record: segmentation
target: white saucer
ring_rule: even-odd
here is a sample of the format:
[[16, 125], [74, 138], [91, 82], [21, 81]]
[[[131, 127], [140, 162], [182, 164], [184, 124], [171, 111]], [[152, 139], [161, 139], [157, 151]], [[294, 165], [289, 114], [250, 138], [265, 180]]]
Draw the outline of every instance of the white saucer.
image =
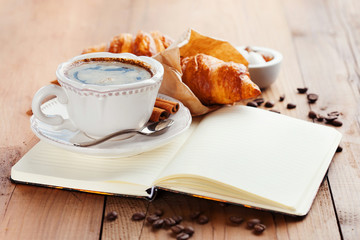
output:
[[[54, 130], [52, 126], [42, 122], [33, 116], [30, 118], [31, 128], [35, 135], [43, 141], [47, 142], [69, 151], [91, 155], [95, 155], [103, 157], [124, 157], [134, 155], [157, 148], [166, 144], [189, 128], [192, 118], [189, 110], [179, 101], [165, 95], [159, 94], [158, 97], [172, 101], [179, 102], [180, 106], [179, 111], [175, 114], [171, 115], [170, 118], [174, 120], [174, 124], [162, 134], [154, 136], [146, 136], [138, 134], [127, 139], [115, 141], [108, 141], [98, 145], [90, 147], [77, 147], [72, 144], [76, 142], [84, 142], [92, 139], [88, 137], [82, 132], [80, 131], [73, 132], [65, 129], [61, 130]], [[56, 98], [48, 101], [41, 106], [43, 112], [48, 115], [61, 115], [64, 119], [68, 119], [68, 114], [65, 105], [59, 103]]]

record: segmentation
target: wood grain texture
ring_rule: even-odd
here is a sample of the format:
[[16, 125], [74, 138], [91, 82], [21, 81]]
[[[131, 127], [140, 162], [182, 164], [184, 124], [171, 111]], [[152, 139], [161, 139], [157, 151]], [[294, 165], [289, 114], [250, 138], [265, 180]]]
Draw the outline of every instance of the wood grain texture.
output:
[[[358, 218], [360, 214], [360, 201], [353, 201], [360, 198], [360, 173], [359, 160], [356, 156], [360, 155], [359, 141], [360, 137], [359, 118], [359, 102], [360, 98], [359, 89], [360, 80], [359, 75], [359, 37], [357, 24], [360, 20], [354, 18], [354, 10], [359, 3], [352, 1], [331, 1], [314, 5], [314, 1], [298, 1], [296, 6], [287, 2], [285, 6], [291, 28], [296, 34], [293, 39], [298, 52], [299, 65], [306, 85], [312, 92], [319, 93], [320, 97], [316, 104], [310, 106], [313, 110], [324, 115], [332, 111], [339, 111], [343, 114], [339, 117], [344, 124], [338, 130], [343, 134], [342, 145], [345, 149], [342, 153], [335, 156], [328, 175], [329, 182], [335, 203], [336, 212], [338, 217], [342, 235], [344, 239], [356, 239], [360, 234], [360, 222]], [[303, 16], [301, 21], [296, 21], [293, 15]]]
[[[359, 167], [360, 143], [359, 117], [360, 59], [359, 2], [352, 0], [333, 0], [327, 1], [295, 0], [289, 1], [273, 0], [211, 1], [121, 0], [103, 1], [99, 0], [79, 1], [42, 1], [0, 0], [0, 42], [2, 49], [0, 56], [1, 87], [0, 94], [0, 239], [168, 239], [174, 236], [168, 231], [163, 229], [155, 231], [144, 221], [134, 222], [129, 219], [134, 212], [143, 211], [149, 215], [159, 208], [164, 210], [165, 216], [180, 215], [184, 217], [183, 225], [192, 225], [196, 231], [192, 239], [328, 239], [356, 239], [360, 234], [360, 171]], [[155, 201], [149, 202], [139, 199], [103, 196], [12, 184], [9, 179], [11, 166], [38, 141], [29, 128], [29, 117], [25, 114], [37, 89], [54, 79], [57, 65], [81, 52], [83, 48], [109, 41], [116, 33], [127, 32], [135, 34], [139, 30], [159, 30], [177, 39], [189, 26], [206, 35], [227, 40], [234, 45], [256, 45], [274, 48], [283, 53], [284, 59], [278, 81], [263, 92], [262, 97], [275, 102], [274, 108], [287, 115], [308, 120], [307, 114], [310, 109], [324, 113], [339, 109], [342, 113], [341, 118], [344, 124], [339, 130], [343, 133], [343, 152], [335, 155], [327, 177], [322, 184], [309, 214], [302, 219], [230, 205], [226, 206], [207, 200], [172, 193], [160, 192]], [[259, 218], [267, 225], [267, 229], [260, 237], [245, 228], [245, 222], [236, 227], [227, 220], [232, 215], [242, 216], [245, 220], [255, 217]], [[318, 93], [320, 97], [316, 104], [308, 105], [305, 95], [297, 94], [296, 88], [306, 86], [313, 92]], [[188, 217], [195, 210], [201, 210], [211, 218], [207, 225], [199, 225]], [[119, 218], [112, 222], [103, 219], [107, 212], [114, 210], [119, 213]], [[287, 110], [286, 103], [297, 103], [296, 109]], [[286, 94], [284, 103], [277, 101], [282, 94]]]
[[95, 208], [93, 207], [103, 203], [103, 197], [98, 195], [75, 192], [58, 190], [29, 186], [17, 185], [12, 195], [11, 200], [6, 209], [6, 213], [0, 225], [0, 239], [98, 239], [100, 231], [102, 212], [102, 208]]
[[[96, 16], [96, 8], [88, 11], [82, 11], [84, 4], [69, 1], [59, 4], [54, 1], [45, 2], [33, 1], [0, 1], [0, 42], [4, 48], [0, 54], [0, 71], [2, 75], [1, 79], [0, 116], [1, 125], [0, 132], [1, 155], [0, 170], [1, 177], [0, 218], [0, 239], [98, 239], [101, 229], [101, 220], [104, 201], [104, 197], [89, 194], [77, 193], [12, 184], [9, 179], [11, 166], [29, 149], [38, 141], [29, 128], [29, 116], [25, 115], [31, 104], [31, 100], [36, 90], [55, 78], [55, 70], [59, 63], [79, 53], [86, 42], [82, 42], [82, 39], [90, 39], [83, 28], [90, 22], [85, 20]], [[95, 7], [102, 4], [101, 1], [90, 3]], [[73, 28], [72, 22], [78, 22], [77, 27]]]
[[[103, 229], [101, 237], [103, 239], [139, 239], [142, 234], [145, 224], [145, 219], [140, 221], [136, 221], [132, 220], [132, 214], [141, 212], [146, 213], [148, 209], [149, 204], [148, 200], [142, 199], [137, 199], [120, 197], [116, 197], [108, 196], [106, 202], [106, 206], [104, 214], [103, 225]], [[105, 217], [112, 211], [118, 212], [118, 218], [114, 221], [110, 221]]]

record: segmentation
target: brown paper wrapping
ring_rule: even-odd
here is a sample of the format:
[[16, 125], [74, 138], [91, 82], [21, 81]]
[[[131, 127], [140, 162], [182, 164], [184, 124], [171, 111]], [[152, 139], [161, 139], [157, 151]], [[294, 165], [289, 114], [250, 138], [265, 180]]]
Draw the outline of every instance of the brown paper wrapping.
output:
[[180, 64], [180, 57], [186, 57], [195, 55], [198, 53], [203, 53], [217, 58], [227, 62], [232, 61], [237, 63], [241, 63], [247, 66], [249, 64], [244, 57], [229, 43], [225, 41], [219, 40], [202, 35], [190, 28], [182, 37], [168, 48], [154, 57], [157, 60], [163, 64], [164, 68], [164, 75], [162, 84], [160, 88], [159, 92], [174, 98], [180, 101], [188, 108], [193, 116], [199, 116], [217, 109], [222, 106], [218, 105], [208, 106], [203, 105], [200, 101], [187, 85], [182, 82], [182, 72]]

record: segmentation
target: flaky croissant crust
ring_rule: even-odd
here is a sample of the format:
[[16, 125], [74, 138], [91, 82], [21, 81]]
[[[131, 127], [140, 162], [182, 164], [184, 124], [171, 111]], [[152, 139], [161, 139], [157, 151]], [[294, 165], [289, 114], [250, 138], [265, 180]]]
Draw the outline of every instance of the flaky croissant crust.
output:
[[258, 86], [251, 81], [246, 66], [231, 62], [225, 62], [209, 55], [202, 54], [198, 54], [194, 56], [183, 58], [181, 62], [183, 74], [182, 79], [184, 83], [188, 86], [204, 105], [223, 104], [231, 104], [240, 101], [240, 100], [252, 98], [258, 96], [261, 92]]
[[153, 31], [149, 33], [143, 31], [139, 31], [135, 36], [129, 33], [122, 33], [116, 36], [108, 43], [103, 43], [83, 50], [82, 54], [96, 52], [128, 53], [132, 53], [138, 56], [153, 56], [169, 47], [174, 41], [168, 36], [163, 34], [158, 31]]

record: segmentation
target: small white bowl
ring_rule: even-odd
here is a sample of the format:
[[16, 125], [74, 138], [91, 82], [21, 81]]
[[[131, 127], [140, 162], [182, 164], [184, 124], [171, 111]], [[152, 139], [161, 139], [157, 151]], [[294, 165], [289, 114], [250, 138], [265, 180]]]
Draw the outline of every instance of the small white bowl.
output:
[[[268, 48], [262, 47], [250, 46], [253, 50], [262, 52], [267, 53], [273, 56], [273, 59], [267, 62], [256, 64], [249, 64], [249, 67], [248, 65], [251, 80], [256, 84], [262, 89], [264, 89], [268, 87], [273, 83], [274, 83], [277, 78], [280, 68], [283, 57], [281, 53], [275, 50]], [[237, 47], [237, 50], [241, 53], [246, 48], [242, 46], [243, 47]]]

